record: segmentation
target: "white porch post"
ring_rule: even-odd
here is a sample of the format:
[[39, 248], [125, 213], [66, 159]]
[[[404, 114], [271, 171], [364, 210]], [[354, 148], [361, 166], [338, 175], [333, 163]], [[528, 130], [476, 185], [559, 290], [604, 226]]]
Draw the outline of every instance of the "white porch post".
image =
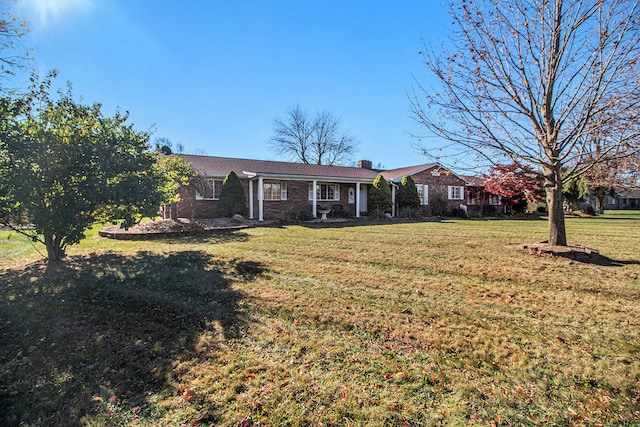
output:
[[264, 192], [263, 177], [259, 177], [258, 180], [258, 195], [259, 215], [258, 219], [261, 223], [264, 219], [264, 208], [263, 204]]
[[317, 180], [313, 180], [312, 189], [312, 213], [314, 218], [318, 217], [317, 216]]
[[395, 217], [396, 215], [396, 186], [392, 183], [391, 188], [392, 186], [392, 217]]
[[253, 192], [253, 180], [249, 180], [249, 219], [254, 219]]
[[360, 184], [358, 181], [356, 184], [356, 195], [355, 199], [356, 203], [356, 210], [355, 214], [356, 218], [360, 218]]

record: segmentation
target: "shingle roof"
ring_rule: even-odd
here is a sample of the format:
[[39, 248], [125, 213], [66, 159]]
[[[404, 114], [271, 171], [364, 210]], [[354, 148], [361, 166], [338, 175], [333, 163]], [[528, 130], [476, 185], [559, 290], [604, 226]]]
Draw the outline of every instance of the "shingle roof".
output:
[[484, 186], [485, 178], [481, 176], [469, 175], [460, 175], [460, 177], [466, 181], [468, 185], [479, 187], [483, 187]]
[[233, 170], [240, 178], [247, 178], [247, 173], [287, 176], [291, 176], [365, 180], [369, 181], [376, 178], [379, 172], [364, 168], [320, 165], [273, 161], [243, 159], [219, 157], [190, 155], [180, 154], [179, 156], [189, 163], [198, 172], [207, 176], [223, 177]]
[[430, 164], [425, 164], [384, 171], [380, 172], [386, 180], [396, 181], [400, 181], [404, 176], [411, 175], [427, 170], [439, 164], [435, 163], [428, 163]]

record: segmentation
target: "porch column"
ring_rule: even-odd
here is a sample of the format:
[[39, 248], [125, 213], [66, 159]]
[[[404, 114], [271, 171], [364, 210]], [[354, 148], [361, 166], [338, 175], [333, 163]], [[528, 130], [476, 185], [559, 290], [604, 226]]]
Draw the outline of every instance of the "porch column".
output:
[[392, 183], [391, 187], [392, 191], [392, 217], [395, 217], [396, 215], [396, 185]]
[[254, 219], [253, 200], [253, 180], [249, 180], [249, 219]]
[[318, 217], [317, 216], [317, 180], [313, 180], [312, 189], [312, 213], [314, 218]]
[[356, 184], [356, 190], [355, 203], [356, 201], [355, 207], [356, 211], [355, 214], [356, 218], [360, 218], [360, 184], [358, 181]]
[[258, 196], [259, 214], [258, 219], [260, 222], [264, 221], [264, 216], [263, 218], [264, 211], [263, 202], [264, 194], [263, 177], [259, 177], [258, 180]]

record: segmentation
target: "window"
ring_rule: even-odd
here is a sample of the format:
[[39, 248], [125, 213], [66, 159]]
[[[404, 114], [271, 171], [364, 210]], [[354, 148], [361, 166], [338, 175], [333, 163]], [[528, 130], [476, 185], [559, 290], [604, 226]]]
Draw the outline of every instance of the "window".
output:
[[196, 191], [196, 200], [218, 200], [220, 197], [223, 181], [218, 179], [210, 178], [204, 178], [202, 187], [198, 188]]
[[423, 185], [417, 184], [416, 187], [420, 200], [420, 204], [423, 205], [427, 205], [428, 203], [428, 196], [429, 198], [428, 191], [428, 185]]
[[501, 203], [501, 198], [502, 197], [490, 194], [488, 196], [488, 204], [491, 205], [500, 205]]
[[[339, 184], [318, 183], [316, 186], [316, 201], [340, 201]], [[313, 200], [313, 184], [309, 184], [309, 200]]]
[[263, 181], [263, 200], [270, 200], [274, 201], [283, 200], [287, 200], [287, 189], [286, 182], [276, 181]]
[[462, 200], [464, 199], [463, 194], [463, 187], [459, 186], [448, 186], [448, 196], [449, 200]]

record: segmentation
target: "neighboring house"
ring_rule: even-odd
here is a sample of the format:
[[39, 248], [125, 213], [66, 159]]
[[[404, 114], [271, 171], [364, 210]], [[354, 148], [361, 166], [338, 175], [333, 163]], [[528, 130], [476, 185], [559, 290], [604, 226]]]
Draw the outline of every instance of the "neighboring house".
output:
[[[465, 205], [466, 189], [466, 181], [454, 173], [437, 163], [425, 164], [390, 170], [386, 170], [380, 172], [386, 180], [392, 183], [392, 194], [395, 195], [395, 191], [404, 176], [411, 176], [415, 183], [421, 203], [421, 214], [425, 216], [431, 216], [430, 199], [439, 194], [447, 198], [449, 209], [460, 208], [466, 209]], [[394, 215], [396, 205], [394, 196]]]
[[640, 190], [623, 190], [615, 196], [615, 208], [620, 209], [640, 209]]
[[229, 172], [234, 171], [243, 183], [249, 211], [249, 218], [261, 221], [265, 218], [295, 218], [299, 212], [306, 211], [317, 217], [319, 208], [347, 211], [351, 216], [358, 217], [367, 210], [367, 197], [368, 189], [379, 172], [372, 169], [370, 161], [359, 161], [359, 167], [345, 167], [243, 159], [189, 155], [178, 155], [192, 166], [194, 170], [210, 182], [202, 195], [192, 184], [180, 190], [181, 201], [177, 203], [178, 216], [193, 218], [212, 218], [217, 216], [218, 202], [224, 179]]

